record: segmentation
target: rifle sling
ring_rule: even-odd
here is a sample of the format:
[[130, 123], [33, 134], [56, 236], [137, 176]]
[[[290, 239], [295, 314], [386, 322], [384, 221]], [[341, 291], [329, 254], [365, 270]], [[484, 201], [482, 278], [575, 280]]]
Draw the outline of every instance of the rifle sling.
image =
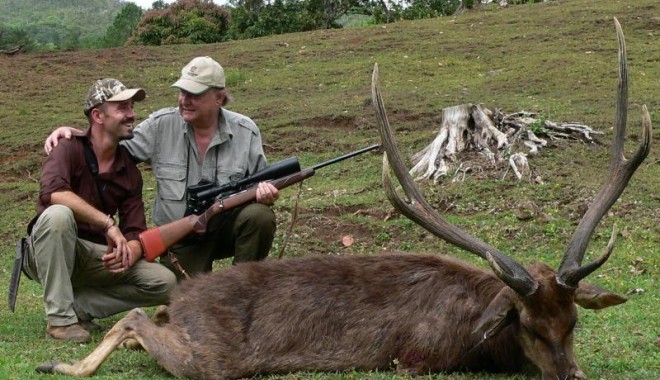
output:
[[183, 268], [179, 262], [177, 256], [176, 258], [176, 254], [169, 250], [168, 251], [168, 255], [170, 262], [175, 269], [183, 276], [188, 280], [191, 278], [184, 268]]

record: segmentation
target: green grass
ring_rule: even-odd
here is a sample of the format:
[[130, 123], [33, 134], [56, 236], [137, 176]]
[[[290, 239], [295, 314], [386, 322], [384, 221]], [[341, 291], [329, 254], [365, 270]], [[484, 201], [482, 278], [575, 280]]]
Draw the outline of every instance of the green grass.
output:
[[[389, 117], [404, 155], [411, 156], [435, 137], [442, 108], [470, 101], [509, 112], [527, 110], [553, 121], [579, 121], [605, 133], [595, 145], [558, 141], [530, 160], [535, 175], [542, 177], [542, 184], [501, 180], [502, 168], [468, 176], [463, 183], [420, 184], [432, 204], [446, 213], [447, 219], [527, 264], [538, 260], [556, 266], [579, 218], [606, 176], [616, 83], [616, 43], [612, 17], [618, 17], [626, 36], [629, 57], [630, 99], [627, 151], [631, 151], [640, 138], [639, 105], [647, 104], [657, 131], [660, 118], [657, 1], [575, 0], [507, 7], [486, 7], [458, 16], [337, 30], [325, 30], [209, 45], [126, 48], [97, 51], [0, 56], [0, 81], [5, 89], [0, 97], [0, 201], [4, 211], [0, 223], [0, 283], [8, 284], [16, 239], [22, 235], [34, 211], [43, 140], [52, 129], [63, 124], [84, 126], [80, 103], [91, 81], [101, 76], [114, 76], [129, 85], [145, 87], [149, 97], [136, 108], [142, 118], [162, 107], [175, 105], [177, 92], [170, 88], [184, 64], [196, 55], [212, 55], [226, 67], [230, 90], [235, 100], [228, 108], [251, 116], [260, 126], [270, 161], [297, 155], [305, 167], [379, 141], [370, 100], [373, 63], [379, 63], [382, 90]], [[660, 237], [660, 159], [656, 132], [651, 153], [622, 196], [596, 230], [585, 259], [592, 259], [603, 251], [615, 222], [623, 233], [609, 262], [589, 278], [592, 283], [629, 296], [626, 304], [598, 312], [580, 310], [575, 349], [577, 360], [590, 379], [652, 379], [660, 377], [660, 348], [653, 344], [660, 333], [659, 295]], [[298, 221], [289, 239], [285, 257], [313, 254], [366, 254], [390, 250], [450, 254], [485, 268], [484, 262], [441, 241], [390, 210], [380, 185], [380, 156], [371, 153], [319, 171], [302, 185]], [[32, 371], [37, 364], [55, 359], [75, 360], [89, 353], [93, 346], [56, 342], [46, 339], [40, 287], [24, 278], [15, 315], [0, 307], [0, 379], [44, 379]], [[143, 352], [115, 352], [99, 371], [99, 378], [125, 379], [170, 378]], [[276, 207], [279, 228], [272, 256], [276, 255], [283, 243], [298, 189], [285, 189]], [[401, 379], [391, 372], [373, 373], [351, 372], [338, 374], [299, 373], [271, 378], [283, 379]], [[517, 221], [512, 210], [521, 201], [533, 201], [552, 219]], [[428, 379], [532, 379], [535, 375], [437, 374]], [[145, 192], [148, 208], [154, 195], [154, 182], [147, 170]], [[342, 236], [354, 236], [351, 247], [341, 245]], [[100, 321], [107, 328], [122, 316]], [[0, 298], [7, 299], [7, 287], [2, 285]], [[102, 340], [102, 333], [95, 333], [94, 342]]]

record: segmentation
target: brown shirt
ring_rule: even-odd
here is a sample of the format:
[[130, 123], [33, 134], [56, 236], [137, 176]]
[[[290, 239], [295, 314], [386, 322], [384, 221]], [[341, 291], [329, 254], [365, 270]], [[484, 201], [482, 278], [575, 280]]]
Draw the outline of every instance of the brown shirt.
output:
[[[127, 240], [138, 240], [138, 234], [146, 229], [145, 211], [142, 199], [142, 178], [140, 172], [124, 147], [119, 146], [113, 164], [108, 172], [100, 174], [95, 178], [85, 158], [85, 150], [83, 144], [90, 144], [87, 136], [75, 137], [70, 140], [62, 139], [45, 160], [43, 164], [40, 182], [40, 194], [37, 206], [37, 217], [51, 204], [51, 193], [66, 191], [74, 192], [92, 206], [105, 213], [119, 216], [119, 228]], [[77, 222], [78, 232], [78, 237], [101, 244], [107, 244], [102, 228], [85, 223]]]

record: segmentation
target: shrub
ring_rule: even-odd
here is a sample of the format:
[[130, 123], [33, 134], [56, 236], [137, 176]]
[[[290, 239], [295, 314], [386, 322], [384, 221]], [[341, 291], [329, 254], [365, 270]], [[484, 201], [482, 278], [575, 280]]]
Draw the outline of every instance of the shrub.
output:
[[180, 0], [164, 9], [153, 9], [145, 13], [132, 36], [128, 40], [127, 44], [140, 45], [161, 45], [186, 43], [197, 44], [220, 42], [226, 39], [229, 26], [230, 16], [222, 7], [209, 2], [203, 2], [199, 0]]

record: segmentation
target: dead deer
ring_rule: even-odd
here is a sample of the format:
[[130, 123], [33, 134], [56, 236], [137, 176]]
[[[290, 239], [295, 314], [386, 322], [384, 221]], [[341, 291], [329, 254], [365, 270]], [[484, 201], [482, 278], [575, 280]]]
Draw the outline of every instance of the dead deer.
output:
[[[205, 379], [233, 379], [261, 374], [300, 371], [386, 370], [395, 367], [398, 373], [425, 374], [429, 372], [474, 371], [515, 372], [530, 364], [541, 370], [543, 380], [587, 378], [578, 366], [573, 353], [573, 336], [577, 319], [576, 304], [589, 309], [599, 309], [623, 303], [625, 298], [581, 281], [605, 263], [613, 248], [614, 232], [603, 256], [586, 266], [581, 264], [590, 238], [597, 224], [623, 191], [631, 177], [650, 150], [651, 121], [644, 106], [642, 143], [631, 159], [624, 158], [623, 147], [627, 114], [627, 70], [624, 39], [619, 23], [615, 20], [619, 49], [619, 79], [614, 140], [609, 174], [602, 189], [577, 227], [558, 271], [540, 263], [524, 268], [510, 257], [444, 220], [425, 200], [411, 178], [395, 145], [378, 86], [378, 66], [374, 67], [372, 92], [385, 153], [383, 179], [388, 198], [403, 214], [439, 237], [487, 260], [495, 274], [441, 255], [393, 254], [353, 256], [316, 256], [240, 264], [228, 269], [184, 281], [172, 294], [168, 322], [159, 327], [140, 309], [133, 310], [110, 330], [97, 348], [86, 358], [73, 364], [49, 363], [38, 367], [39, 371], [81, 376], [91, 376], [115, 348], [128, 339], [135, 339], [169, 372], [176, 376]], [[408, 200], [397, 195], [390, 179], [390, 163]]]

